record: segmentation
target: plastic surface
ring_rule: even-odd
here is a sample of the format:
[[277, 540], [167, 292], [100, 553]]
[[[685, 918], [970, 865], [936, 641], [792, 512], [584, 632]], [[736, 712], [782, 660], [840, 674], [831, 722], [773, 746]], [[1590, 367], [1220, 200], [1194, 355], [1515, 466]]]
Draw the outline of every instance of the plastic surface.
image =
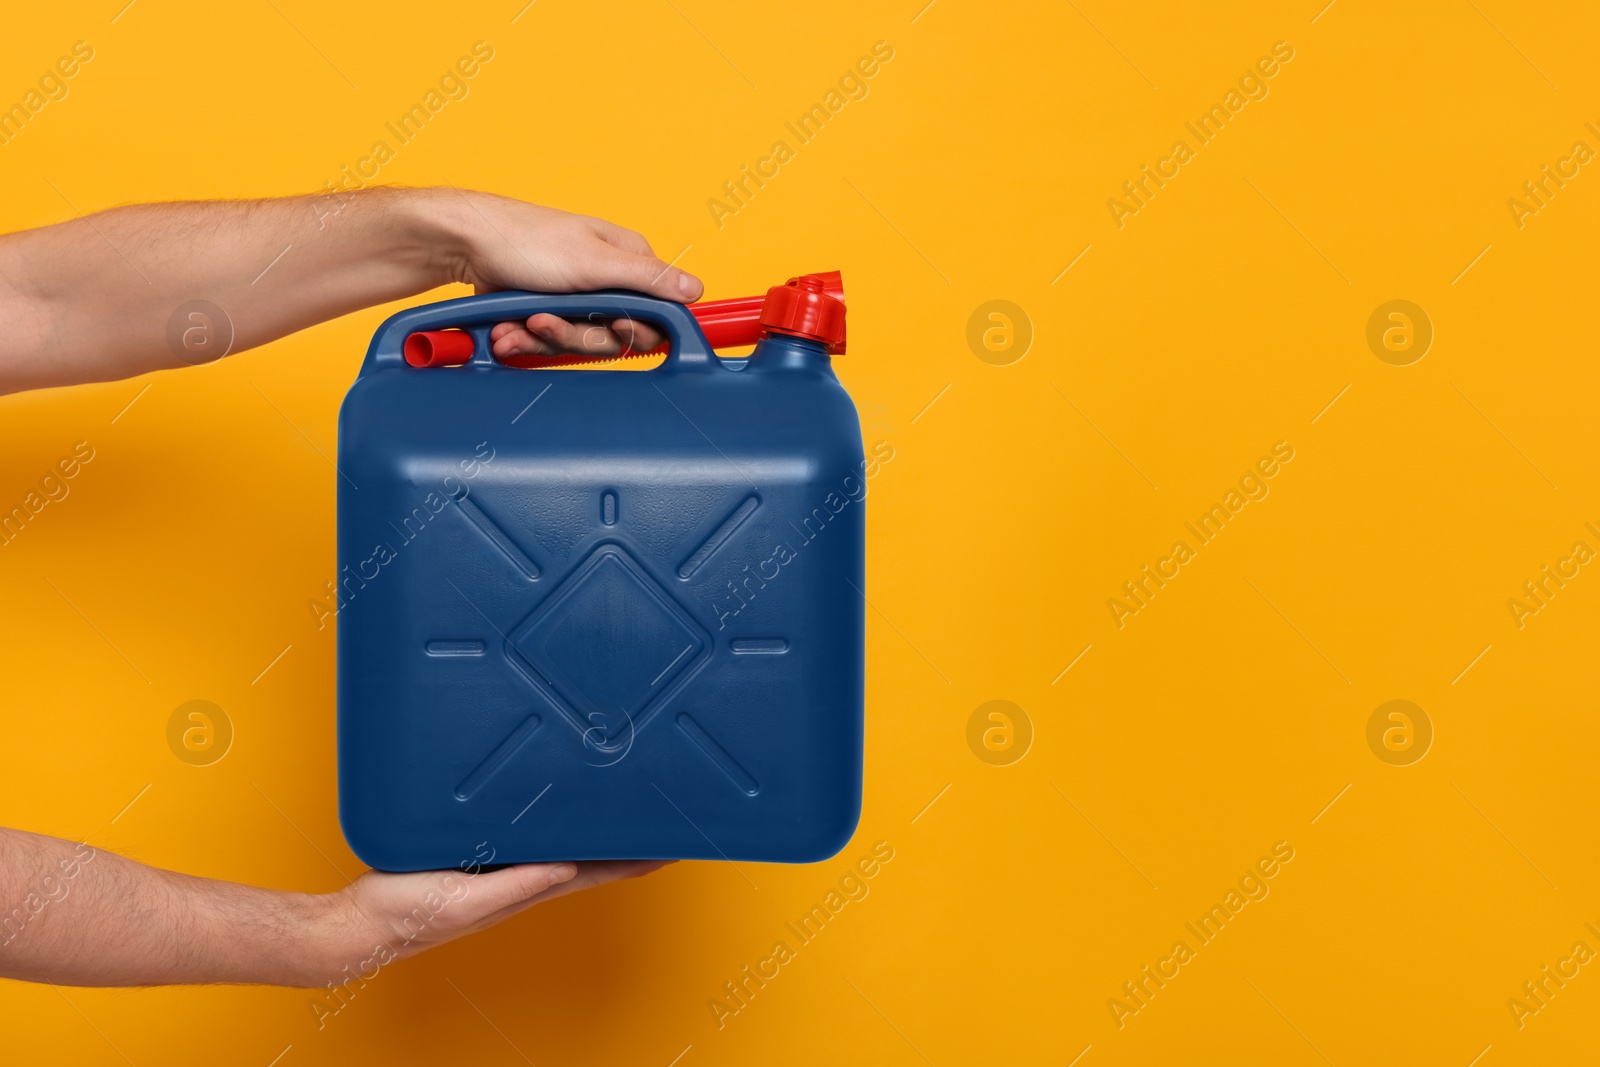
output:
[[[682, 306], [623, 291], [560, 296], [504, 292], [407, 310], [382, 325], [340, 413], [338, 571], [325, 606], [338, 612], [340, 816], [349, 844], [369, 865], [390, 871], [456, 867], [493, 851], [495, 862], [614, 858], [684, 858], [803, 862], [830, 857], [852, 836], [861, 798], [865, 467], [856, 412], [819, 342], [769, 335], [739, 371], [718, 362], [694, 317]], [[650, 370], [525, 370], [498, 364], [486, 350], [491, 325], [536, 314], [642, 318], [665, 328], [672, 351]], [[408, 367], [401, 352], [409, 335], [463, 327], [477, 345], [470, 364], [453, 370]]]

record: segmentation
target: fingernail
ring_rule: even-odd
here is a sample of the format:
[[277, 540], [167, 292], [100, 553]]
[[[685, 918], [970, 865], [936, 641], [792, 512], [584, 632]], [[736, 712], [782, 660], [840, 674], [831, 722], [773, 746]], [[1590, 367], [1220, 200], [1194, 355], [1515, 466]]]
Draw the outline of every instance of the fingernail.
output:
[[683, 272], [679, 272], [678, 277], [678, 287], [680, 294], [686, 297], [692, 296], [696, 288], [696, 282], [691, 276]]
[[572, 879], [577, 873], [575, 865], [563, 864], [552, 868], [549, 876], [550, 884], [555, 885]]

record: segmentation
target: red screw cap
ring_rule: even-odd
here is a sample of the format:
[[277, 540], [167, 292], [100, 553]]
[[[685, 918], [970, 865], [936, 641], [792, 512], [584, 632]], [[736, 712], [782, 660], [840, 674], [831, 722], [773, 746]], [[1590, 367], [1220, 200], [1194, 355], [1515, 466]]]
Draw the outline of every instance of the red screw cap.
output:
[[768, 290], [760, 314], [760, 324], [767, 331], [823, 342], [830, 354], [843, 354], [846, 349], [846, 313], [840, 271], [799, 276]]

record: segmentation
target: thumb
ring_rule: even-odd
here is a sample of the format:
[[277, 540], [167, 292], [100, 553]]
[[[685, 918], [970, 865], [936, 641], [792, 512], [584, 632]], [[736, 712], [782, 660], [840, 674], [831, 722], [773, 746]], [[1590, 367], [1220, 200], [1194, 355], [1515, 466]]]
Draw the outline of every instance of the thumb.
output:
[[608, 256], [601, 270], [609, 279], [603, 284], [615, 284], [663, 299], [683, 303], [694, 302], [703, 294], [704, 287], [698, 278], [651, 255], [636, 254], [607, 246]]

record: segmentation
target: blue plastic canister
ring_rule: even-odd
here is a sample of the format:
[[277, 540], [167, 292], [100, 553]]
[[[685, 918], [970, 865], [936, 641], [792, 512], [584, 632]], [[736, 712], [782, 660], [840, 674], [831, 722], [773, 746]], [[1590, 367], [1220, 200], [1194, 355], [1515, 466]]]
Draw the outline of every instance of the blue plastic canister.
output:
[[[339, 435], [337, 618], [340, 817], [350, 847], [372, 867], [397, 871], [458, 867], [492, 852], [495, 863], [620, 858], [681, 858], [800, 862], [822, 860], [844, 847], [859, 818], [862, 776], [865, 492], [869, 470], [855, 409], [829, 364], [843, 342], [843, 307], [810, 276], [773, 289], [762, 306], [759, 342], [747, 361], [720, 360], [687, 307], [620, 290], [572, 295], [505, 293], [440, 302], [398, 313], [380, 327], [341, 409]], [[662, 326], [671, 348], [661, 365], [645, 371], [532, 369], [502, 365], [489, 353], [489, 328], [545, 311], [572, 319], [629, 317]], [[461, 366], [410, 366], [403, 353], [408, 336], [460, 328]]]

